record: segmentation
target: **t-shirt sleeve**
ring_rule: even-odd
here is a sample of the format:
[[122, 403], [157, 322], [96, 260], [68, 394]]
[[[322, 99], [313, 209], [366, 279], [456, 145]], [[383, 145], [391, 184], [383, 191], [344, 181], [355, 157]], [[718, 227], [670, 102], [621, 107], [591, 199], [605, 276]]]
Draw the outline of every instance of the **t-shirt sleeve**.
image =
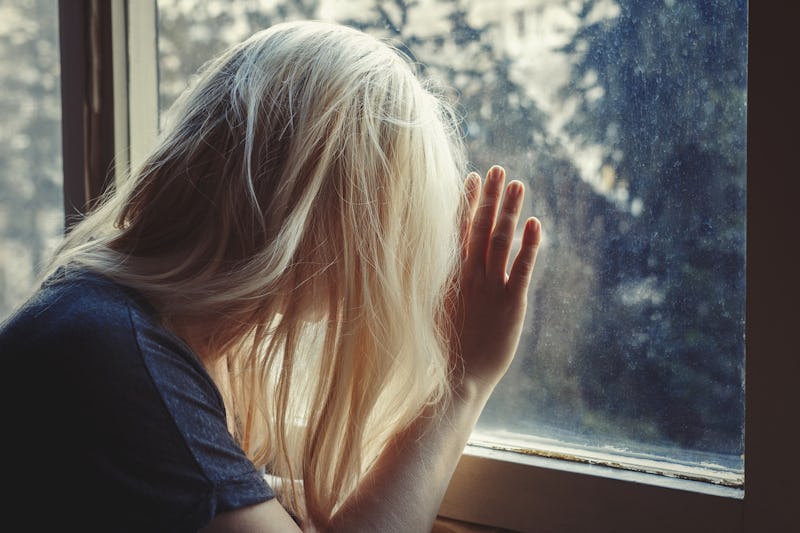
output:
[[211, 516], [271, 499], [275, 496], [263, 476], [248, 459], [241, 448], [228, 431], [225, 408], [218, 390], [200, 363], [180, 341], [160, 328], [154, 328], [146, 321], [139, 320], [134, 310], [131, 317], [143, 361], [176, 431], [195, 463], [199, 474], [206, 479], [212, 489], [207, 505]]
[[193, 355], [173, 336], [160, 329], [154, 329], [145, 321], [140, 321], [133, 311], [132, 320], [144, 363], [177, 432], [196, 463], [199, 470], [213, 488], [209, 504], [213, 515], [230, 510], [258, 503], [274, 497], [274, 493], [261, 474], [248, 459], [227, 429], [226, 415], [222, 399], [214, 383]]

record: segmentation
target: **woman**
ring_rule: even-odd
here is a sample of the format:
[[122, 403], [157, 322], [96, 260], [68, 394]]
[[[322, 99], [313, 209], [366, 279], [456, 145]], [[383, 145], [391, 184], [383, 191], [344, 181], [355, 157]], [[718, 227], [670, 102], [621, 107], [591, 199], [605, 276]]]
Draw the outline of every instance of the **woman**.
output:
[[[38, 513], [30, 519], [80, 524], [84, 530], [207, 531], [429, 531], [457, 460], [489, 395], [509, 365], [518, 344], [540, 232], [536, 219], [525, 221], [521, 247], [507, 275], [511, 244], [522, 204], [523, 187], [494, 166], [483, 181], [473, 173], [462, 184], [464, 153], [448, 108], [420, 83], [409, 64], [389, 46], [353, 29], [318, 21], [277, 25], [232, 48], [206, 66], [196, 84], [179, 99], [158, 145], [142, 167], [69, 233], [37, 294], [2, 328], [0, 348], [18, 389], [12, 419], [21, 436], [14, 451], [26, 473], [18, 481], [40, 490], [49, 468], [60, 466], [57, 497], [46, 499], [52, 513]], [[18, 399], [34, 390], [42, 410]]]

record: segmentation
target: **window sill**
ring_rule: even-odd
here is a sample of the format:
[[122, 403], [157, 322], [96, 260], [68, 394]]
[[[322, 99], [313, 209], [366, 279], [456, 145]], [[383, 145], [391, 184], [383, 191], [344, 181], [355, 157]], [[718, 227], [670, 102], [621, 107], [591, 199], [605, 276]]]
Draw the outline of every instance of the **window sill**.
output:
[[523, 532], [560, 532], [583, 531], [624, 533], [629, 531], [674, 532], [742, 531], [743, 489], [659, 475], [473, 446], [468, 446], [457, 468], [440, 510], [440, 516], [470, 523]]

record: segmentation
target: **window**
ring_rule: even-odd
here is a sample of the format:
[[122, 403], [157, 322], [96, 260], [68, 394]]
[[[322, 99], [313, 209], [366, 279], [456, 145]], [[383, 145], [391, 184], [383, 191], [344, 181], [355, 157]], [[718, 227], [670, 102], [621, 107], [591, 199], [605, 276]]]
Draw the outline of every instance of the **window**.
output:
[[493, 163], [504, 164], [511, 176], [528, 182], [527, 213], [541, 216], [547, 232], [531, 294], [532, 308], [517, 358], [485, 410], [472, 444], [558, 455], [741, 487], [743, 479], [744, 366], [746, 3], [736, 0], [652, 3], [635, 0], [572, 1], [552, 0], [485, 2], [438, 1], [398, 2], [241, 3], [158, 0], [158, 29], [160, 110], [164, 112], [199, 66], [229, 45], [279, 21], [298, 18], [333, 19], [403, 44], [403, 51], [420, 63], [427, 75], [454, 89], [473, 166], [484, 171]]
[[[798, 196], [787, 192], [786, 187], [797, 168], [789, 169], [787, 154], [791, 152], [787, 105], [793, 101], [792, 85], [785, 80], [785, 68], [772, 67], [768, 59], [784, 57], [788, 48], [789, 20], [773, 9], [748, 7], [752, 39], [748, 93], [747, 272], [747, 430], [746, 491], [705, 482], [673, 478], [674, 472], [659, 475], [595, 465], [593, 458], [565, 462], [557, 452], [535, 456], [473, 445], [467, 450], [442, 507], [443, 516], [522, 531], [683, 531], [759, 532], [766, 531], [789, 531], [797, 525], [792, 512], [798, 496], [794, 442], [789, 431], [796, 403], [793, 393], [798, 372], [795, 342], [788, 336], [799, 320], [794, 281], [797, 263], [786, 251], [795, 241], [796, 220], [789, 220], [789, 202]], [[146, 143], [154, 127], [136, 128], [133, 122], [140, 119], [155, 124], [156, 94], [155, 2], [128, 3], [127, 16], [111, 17], [128, 32], [127, 53], [120, 62], [127, 71], [130, 87], [126, 111], [115, 113], [116, 121], [131, 118], [128, 127], [132, 157], [136, 143]], [[610, 27], [625, 11], [615, 16], [611, 2], [594, 2], [599, 30]], [[587, 70], [577, 89], [590, 99], [600, 95], [601, 71], [595, 80]], [[221, 3], [216, 15], [230, 17], [254, 3]], [[537, 1], [535, 13], [525, 19], [525, 30], [533, 32], [547, 3]], [[294, 2], [280, 16], [305, 16], [306, 3]], [[600, 171], [600, 183], [617, 183], [621, 172]], [[686, 26], [670, 28], [656, 16], [656, 30], [691, 33]], [[713, 41], [722, 55], [730, 52], [731, 42], [722, 37]], [[509, 13], [526, 12], [527, 2], [509, 2]], [[387, 13], [403, 13], [398, 3], [382, 2]], [[590, 154], [597, 137], [585, 137], [580, 145]], [[619, 163], [612, 149], [603, 164]], [[515, 35], [521, 35], [512, 17], [510, 28]], [[478, 2], [457, 2], [465, 10]], [[664, 1], [665, 10], [683, 4]], [[200, 12], [215, 3], [196, 4]], [[566, 166], [561, 176], [568, 175], [576, 169]], [[267, 12], [278, 4], [264, 2]], [[711, 93], [719, 101], [727, 99], [720, 93]], [[649, 9], [658, 9], [662, 3], [649, 3]], [[540, 184], [533, 178], [532, 196]], [[432, 2], [428, 14], [442, 2]], [[647, 285], [636, 293], [648, 295]], [[614, 130], [601, 132], [614, 139]], [[473, 128], [466, 133], [476, 135], [482, 132]], [[478, 167], [485, 168], [486, 162], [475, 160]], [[653, 47], [638, 46], [648, 54]], [[673, 62], [689, 61], [679, 55]], [[629, 187], [628, 200], [636, 198]], [[482, 131], [488, 137], [499, 132]], [[584, 45], [574, 42], [579, 53]], [[591, 12], [576, 11], [589, 18]], [[516, 166], [504, 162], [511, 172]], [[326, 7], [327, 1], [312, 4]], [[564, 134], [576, 135], [567, 127]], [[566, 4], [570, 10], [579, 4]], [[354, 7], [357, 14], [366, 10]]]
[[4, 0], [0, 5], [0, 122], [3, 126], [0, 130], [0, 322], [27, 297], [34, 286], [38, 270], [62, 234], [64, 214], [62, 200], [61, 123], [58, 12], [53, 2], [41, 0], [30, 2]]

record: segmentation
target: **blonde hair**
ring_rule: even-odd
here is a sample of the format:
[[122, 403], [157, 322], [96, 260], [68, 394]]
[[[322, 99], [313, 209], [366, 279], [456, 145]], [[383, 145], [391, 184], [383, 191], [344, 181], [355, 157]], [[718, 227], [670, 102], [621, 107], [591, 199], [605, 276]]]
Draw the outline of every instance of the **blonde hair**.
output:
[[139, 169], [72, 230], [50, 268], [73, 265], [101, 273], [144, 294], [154, 306], [162, 323], [177, 330], [190, 323], [204, 333], [191, 344], [200, 352], [226, 358], [233, 388], [229, 409], [237, 416], [236, 435], [251, 460], [282, 481], [281, 501], [295, 513], [320, 525], [326, 522], [346, 496], [350, 495], [390, 437], [447, 395], [450, 357], [443, 310], [445, 294], [458, 260], [458, 226], [464, 158], [453, 115], [440, 96], [422, 85], [409, 61], [388, 44], [345, 26], [310, 21], [280, 24], [256, 34], [207, 64], [194, 84], [177, 102], [157, 147]]

